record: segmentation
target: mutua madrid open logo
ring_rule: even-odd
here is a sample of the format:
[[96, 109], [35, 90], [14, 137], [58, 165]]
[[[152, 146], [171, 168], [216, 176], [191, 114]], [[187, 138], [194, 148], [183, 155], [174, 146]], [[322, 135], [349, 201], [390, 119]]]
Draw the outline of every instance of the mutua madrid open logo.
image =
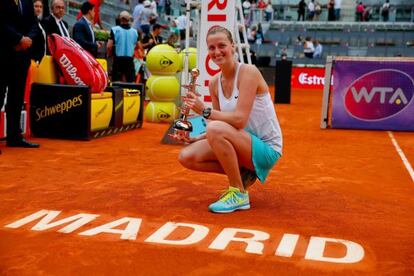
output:
[[351, 115], [360, 119], [371, 121], [384, 119], [394, 115], [402, 111], [410, 104], [413, 99], [414, 89], [414, 81], [409, 75], [401, 71], [392, 69], [384, 69], [370, 72], [362, 76], [353, 82], [347, 89], [344, 100], [346, 109]]

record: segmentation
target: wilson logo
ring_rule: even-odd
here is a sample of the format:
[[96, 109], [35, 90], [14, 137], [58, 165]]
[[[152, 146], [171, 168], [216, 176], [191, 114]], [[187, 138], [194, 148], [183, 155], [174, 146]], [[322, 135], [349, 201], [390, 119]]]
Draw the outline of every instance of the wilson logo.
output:
[[68, 57], [64, 54], [62, 54], [62, 55], [59, 60], [59, 61], [63, 68], [65, 68], [65, 69], [67, 73], [72, 79], [76, 84], [81, 85], [86, 85], [77, 74], [77, 69], [72, 63]]
[[352, 83], [348, 88], [345, 95], [345, 106], [347, 110], [351, 115], [360, 119], [369, 120], [378, 120], [387, 118], [400, 112], [406, 108], [413, 99], [414, 89], [414, 81], [409, 75], [401, 71], [392, 69], [382, 70], [374, 71], [364, 75]]

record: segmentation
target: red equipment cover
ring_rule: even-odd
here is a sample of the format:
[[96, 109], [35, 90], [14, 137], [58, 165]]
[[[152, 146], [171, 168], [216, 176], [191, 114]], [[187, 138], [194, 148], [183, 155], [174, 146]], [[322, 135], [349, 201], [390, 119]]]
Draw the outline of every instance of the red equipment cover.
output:
[[95, 58], [91, 55], [72, 39], [55, 34], [51, 34], [48, 38], [49, 48], [54, 59], [59, 66], [63, 75], [66, 84], [76, 85], [85, 85], [91, 87], [91, 93], [100, 93], [106, 88], [108, 81], [107, 75], [102, 67], [95, 59]]

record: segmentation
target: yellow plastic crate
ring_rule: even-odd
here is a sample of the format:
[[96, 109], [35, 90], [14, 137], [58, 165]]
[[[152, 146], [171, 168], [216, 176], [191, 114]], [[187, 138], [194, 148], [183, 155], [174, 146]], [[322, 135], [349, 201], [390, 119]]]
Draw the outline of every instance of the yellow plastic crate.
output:
[[113, 106], [112, 93], [108, 92], [96, 93], [91, 94], [91, 131], [94, 131], [108, 128], [111, 120], [113, 110]]
[[140, 111], [140, 98], [141, 96], [139, 91], [138, 90], [130, 89], [124, 89], [124, 99], [123, 120], [123, 124], [128, 124], [137, 122], [138, 118], [138, 115]]

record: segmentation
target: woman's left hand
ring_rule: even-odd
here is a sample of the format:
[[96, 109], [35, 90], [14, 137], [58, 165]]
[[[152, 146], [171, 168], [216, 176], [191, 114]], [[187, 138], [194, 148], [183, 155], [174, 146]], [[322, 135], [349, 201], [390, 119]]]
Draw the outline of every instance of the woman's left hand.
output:
[[199, 114], [201, 114], [205, 107], [204, 104], [194, 92], [188, 91], [186, 94], [185, 98], [184, 96], [184, 102], [186, 105], [187, 106], [196, 113]]

